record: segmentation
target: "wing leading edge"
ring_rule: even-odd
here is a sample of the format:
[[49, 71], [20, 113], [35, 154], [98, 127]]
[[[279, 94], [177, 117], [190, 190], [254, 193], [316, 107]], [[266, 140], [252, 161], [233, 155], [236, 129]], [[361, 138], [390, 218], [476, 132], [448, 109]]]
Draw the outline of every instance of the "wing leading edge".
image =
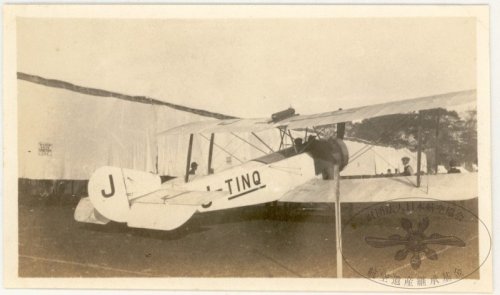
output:
[[256, 132], [279, 127], [286, 127], [289, 129], [296, 129], [327, 125], [365, 119], [387, 115], [439, 108], [445, 108], [472, 103], [476, 101], [476, 89], [456, 92], [385, 103], [348, 109], [309, 115], [299, 115], [277, 122], [273, 122], [268, 118], [245, 119], [209, 120], [190, 123], [175, 127], [159, 133], [159, 135], [185, 134], [196, 133], [251, 132]]
[[365, 119], [388, 115], [440, 108], [446, 108], [475, 102], [476, 96], [476, 90], [468, 90], [466, 91], [455, 92], [432, 96], [423, 97], [399, 101], [385, 103], [361, 107], [309, 115], [293, 117], [279, 123], [291, 129], [304, 128], [315, 126], [320, 126]]

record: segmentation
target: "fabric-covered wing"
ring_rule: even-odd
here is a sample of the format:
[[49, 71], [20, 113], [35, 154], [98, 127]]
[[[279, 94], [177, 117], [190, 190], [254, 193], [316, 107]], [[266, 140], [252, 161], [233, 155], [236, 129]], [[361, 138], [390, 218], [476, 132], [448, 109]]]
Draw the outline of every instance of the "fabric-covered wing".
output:
[[274, 124], [270, 123], [268, 118], [258, 118], [256, 119], [237, 119], [215, 120], [209, 120], [190, 123], [175, 127], [159, 133], [159, 135], [191, 134], [192, 133], [218, 133], [241, 132], [256, 132], [265, 130], [275, 128]]
[[455, 92], [432, 96], [411, 99], [379, 104], [361, 107], [309, 115], [299, 115], [274, 123], [269, 118], [247, 119], [210, 120], [190, 123], [169, 129], [160, 133], [158, 135], [201, 133], [242, 132], [256, 132], [279, 127], [287, 127], [292, 130], [297, 129], [341, 123], [387, 115], [423, 110], [456, 106], [475, 102], [476, 96], [476, 90], [469, 90], [465, 91]]
[[[465, 173], [461, 174], [448, 174], [428, 175], [422, 176], [422, 185], [418, 189], [415, 184], [416, 176], [406, 177], [367, 178], [351, 179], [341, 179], [340, 184], [340, 202], [379, 202], [388, 201], [396, 199], [409, 198], [403, 201], [408, 201], [412, 199], [419, 200], [423, 200], [420, 198], [430, 198], [443, 201], [454, 200], [464, 200], [474, 198], [478, 196], [477, 183], [477, 173]], [[330, 180], [314, 179], [286, 193], [279, 201], [286, 202], [314, 203], [335, 202], [336, 198], [335, 191], [335, 182]]]
[[144, 228], [162, 230], [172, 230], [178, 228], [188, 220], [197, 211], [197, 207], [223, 196], [227, 195], [227, 192], [217, 191], [212, 192], [198, 191], [184, 191], [168, 189], [161, 189], [137, 198], [131, 201], [130, 211], [128, 215], [127, 224], [130, 227]]
[[304, 115], [292, 117], [276, 124], [278, 126], [286, 126], [290, 129], [305, 128], [315, 126], [320, 126], [365, 119], [387, 115], [439, 108], [444, 108], [471, 103], [475, 102], [476, 98], [476, 90], [463, 91], [431, 96], [398, 101], [379, 104], [355, 108], [322, 113], [311, 115]]
[[209, 202], [221, 197], [227, 196], [229, 192], [221, 191], [184, 191], [168, 189], [160, 189], [137, 198], [132, 200], [132, 204], [141, 203], [146, 204], [158, 204], [179, 205], [183, 205], [198, 206]]

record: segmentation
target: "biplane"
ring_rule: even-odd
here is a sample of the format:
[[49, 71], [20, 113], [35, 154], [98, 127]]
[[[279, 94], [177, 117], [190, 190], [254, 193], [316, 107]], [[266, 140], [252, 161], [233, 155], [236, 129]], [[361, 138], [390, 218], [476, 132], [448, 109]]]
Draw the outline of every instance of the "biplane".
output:
[[[340, 171], [349, 164], [349, 152], [344, 141], [345, 123], [400, 113], [420, 112], [440, 108], [446, 108], [475, 103], [476, 90], [463, 91], [411, 99], [308, 115], [297, 115], [292, 108], [274, 114], [269, 118], [212, 120], [189, 123], [160, 132], [158, 136], [177, 134], [189, 134], [189, 148], [187, 154], [185, 175], [162, 183], [160, 176], [152, 173], [108, 166], [98, 168], [91, 177], [88, 184], [89, 196], [81, 199], [75, 211], [75, 219], [80, 222], [105, 224], [111, 221], [125, 223], [131, 227], [164, 230], [172, 230], [181, 226], [196, 213], [274, 202], [319, 203], [332, 203], [349, 202], [379, 202], [400, 198], [420, 200], [424, 198], [435, 198], [441, 200], [463, 200], [477, 197], [477, 177], [476, 173], [462, 174], [425, 174], [420, 168], [421, 152], [419, 143], [416, 175], [379, 178], [340, 179]], [[281, 138], [292, 137], [291, 130], [305, 130], [304, 139], [291, 138], [292, 146], [280, 146], [279, 150], [216, 173], [211, 167], [215, 133], [248, 132], [258, 138], [256, 132], [275, 128], [279, 130]], [[192, 141], [194, 134], [210, 134], [207, 175], [190, 178]], [[335, 126], [335, 136], [327, 138], [312, 135], [315, 129], [323, 126]]]

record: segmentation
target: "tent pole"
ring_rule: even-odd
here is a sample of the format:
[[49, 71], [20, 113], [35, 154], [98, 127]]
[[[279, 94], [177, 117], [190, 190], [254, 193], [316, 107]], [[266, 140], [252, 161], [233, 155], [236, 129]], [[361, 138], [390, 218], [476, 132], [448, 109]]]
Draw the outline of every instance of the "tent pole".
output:
[[193, 134], [190, 134], [190, 136], [188, 150], [187, 160], [186, 167], [185, 182], [187, 183], [189, 178], [189, 174], [191, 159], [192, 150], [193, 138]]
[[207, 173], [208, 175], [212, 174], [212, 157], [213, 153], [214, 139], [214, 133], [212, 133], [210, 139], [209, 151], [208, 160], [208, 169]]
[[418, 136], [417, 153], [417, 187], [420, 187], [421, 183], [421, 163], [422, 135], [422, 124], [423, 116], [422, 111], [419, 111], [418, 118], [418, 131], [417, 138]]
[[435, 165], [435, 174], [439, 173], [438, 172], [439, 156], [438, 157], [439, 149], [439, 136], [440, 118], [440, 109], [437, 109], [436, 120], [435, 139], [435, 155], [434, 159]]
[[[156, 156], [155, 159], [155, 168], [156, 174], [159, 174], [159, 167], [158, 152]], [[157, 150], [158, 151], [158, 147]]]

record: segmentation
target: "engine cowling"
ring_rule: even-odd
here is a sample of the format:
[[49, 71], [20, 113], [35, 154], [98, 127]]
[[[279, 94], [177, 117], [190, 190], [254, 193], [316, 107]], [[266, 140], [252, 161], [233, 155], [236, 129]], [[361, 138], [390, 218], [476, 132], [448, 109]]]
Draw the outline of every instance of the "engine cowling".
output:
[[330, 138], [328, 139], [314, 140], [308, 143], [307, 151], [311, 154], [314, 160], [316, 174], [323, 174], [324, 179], [332, 179], [333, 175], [332, 170], [334, 165], [339, 165], [340, 172], [349, 162], [349, 155], [347, 147], [343, 140], [339, 138]]
[[334, 159], [334, 162], [339, 164], [340, 170], [341, 172], [349, 162], [349, 154], [348, 149], [345, 143], [342, 139], [338, 138], [330, 138], [328, 141], [331, 147], [331, 152]]

